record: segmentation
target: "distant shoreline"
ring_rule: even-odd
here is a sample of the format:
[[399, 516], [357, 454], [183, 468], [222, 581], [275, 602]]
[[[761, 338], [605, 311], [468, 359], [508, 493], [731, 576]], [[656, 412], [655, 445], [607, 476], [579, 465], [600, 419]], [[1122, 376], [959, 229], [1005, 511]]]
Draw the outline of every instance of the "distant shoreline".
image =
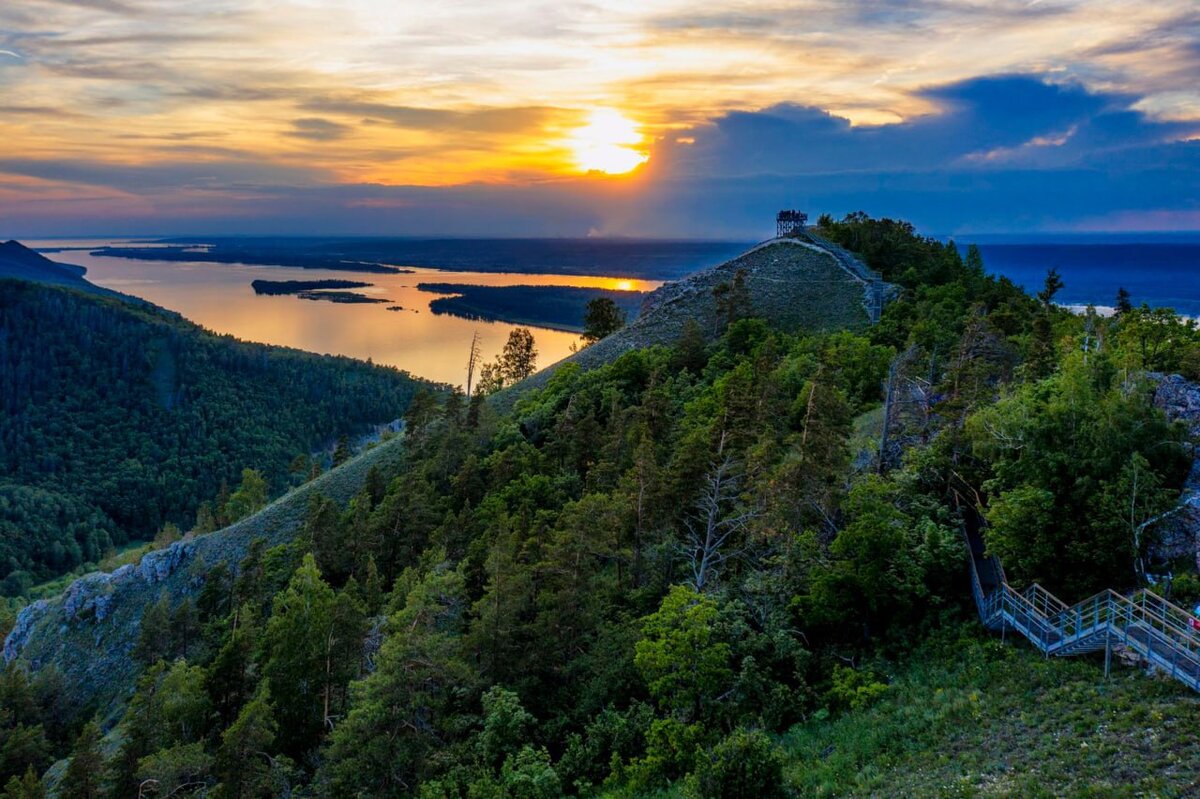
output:
[[423, 291], [447, 295], [430, 301], [430, 310], [435, 314], [445, 314], [473, 320], [503, 322], [511, 324], [528, 325], [581, 334], [588, 302], [598, 298], [612, 299], [630, 320], [636, 315], [645, 296], [643, 292], [621, 291], [592, 288], [557, 286], [494, 286], [446, 283], [419, 283], [417, 288]]

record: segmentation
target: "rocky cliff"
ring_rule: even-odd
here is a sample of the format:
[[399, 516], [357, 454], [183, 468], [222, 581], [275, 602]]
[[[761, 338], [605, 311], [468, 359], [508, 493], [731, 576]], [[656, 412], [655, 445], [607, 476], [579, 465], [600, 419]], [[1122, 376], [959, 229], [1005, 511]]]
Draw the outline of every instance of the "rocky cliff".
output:
[[[1188, 555], [1195, 557], [1200, 568], [1200, 452], [1196, 452], [1192, 467], [1183, 487], [1178, 507], [1157, 525], [1159, 555], [1170, 558]], [[1189, 381], [1178, 375], [1165, 375], [1155, 374], [1150, 376], [1156, 383], [1154, 403], [1173, 420], [1182, 421], [1188, 426], [1194, 442], [1200, 442], [1200, 384]]]

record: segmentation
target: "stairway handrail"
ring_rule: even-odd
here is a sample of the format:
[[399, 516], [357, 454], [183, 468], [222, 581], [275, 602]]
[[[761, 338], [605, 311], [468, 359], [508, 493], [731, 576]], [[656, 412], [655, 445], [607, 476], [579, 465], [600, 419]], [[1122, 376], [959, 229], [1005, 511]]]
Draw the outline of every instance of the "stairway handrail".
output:
[[979, 572], [979, 562], [986, 557], [980, 541], [964, 528], [970, 554], [971, 587], [981, 618], [987, 626], [1014, 629], [1021, 633], [1046, 654], [1075, 654], [1098, 646], [1098, 636], [1103, 635], [1104, 644], [1121, 643], [1138, 651], [1149, 661], [1196, 690], [1200, 690], [1200, 618], [1147, 589], [1140, 589], [1129, 595], [1106, 589], [1070, 606], [1038, 583], [1033, 583], [1022, 591], [1015, 590], [1008, 582], [999, 561], [991, 556], [991, 564], [999, 583], [985, 594]]

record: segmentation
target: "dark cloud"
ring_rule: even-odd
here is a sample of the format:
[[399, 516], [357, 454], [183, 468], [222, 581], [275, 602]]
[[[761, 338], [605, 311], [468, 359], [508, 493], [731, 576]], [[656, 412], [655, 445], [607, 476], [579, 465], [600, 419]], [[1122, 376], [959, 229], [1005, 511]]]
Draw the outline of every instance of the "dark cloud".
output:
[[216, 159], [205, 161], [166, 161], [145, 165], [122, 165], [79, 159], [62, 159], [0, 158], [0, 172], [45, 180], [110, 188], [132, 193], [157, 192], [170, 189], [237, 190], [250, 188], [312, 186], [328, 179], [329, 175], [318, 169], [273, 164], [251, 159]]
[[307, 111], [389, 123], [401, 128], [477, 133], [515, 133], [537, 128], [554, 118], [569, 113], [559, 109], [544, 107], [502, 107], [459, 110], [394, 105], [351, 98], [319, 97], [303, 101], [299, 107]]
[[311, 117], [292, 120], [293, 129], [287, 133], [291, 136], [316, 141], [332, 141], [342, 138], [350, 132], [351, 127], [322, 118]]
[[663, 142], [654, 172], [667, 176], [744, 176], [764, 174], [855, 173], [866, 171], [904, 172], [954, 168], [1085, 165], [1116, 150], [1151, 146], [1183, 138], [1190, 129], [1185, 124], [1158, 121], [1130, 108], [1136, 98], [1118, 94], [1099, 95], [1074, 84], [1053, 84], [1028, 76], [991, 76], [928, 89], [920, 94], [938, 106], [938, 112], [891, 125], [852, 127], [849, 121], [815, 108], [783, 104], [756, 112], [730, 112], [696, 131], [692, 145]]

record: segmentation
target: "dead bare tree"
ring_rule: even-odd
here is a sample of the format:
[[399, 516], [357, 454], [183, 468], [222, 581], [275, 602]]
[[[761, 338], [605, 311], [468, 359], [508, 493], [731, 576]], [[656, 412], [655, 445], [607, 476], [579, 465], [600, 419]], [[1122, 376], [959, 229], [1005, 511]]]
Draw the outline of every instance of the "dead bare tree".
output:
[[683, 522], [687, 532], [683, 545], [691, 573], [689, 582], [697, 592], [702, 592], [712, 585], [724, 564], [745, 554], [747, 547], [740, 537], [758, 513], [754, 507], [733, 512], [738, 494], [738, 476], [733, 457], [722, 454], [726, 438], [723, 434], [718, 452], [719, 462], [706, 478], [704, 489], [697, 501], [690, 517]]
[[479, 333], [475, 331], [472, 339], [467, 369], [466, 391], [466, 395], [469, 399], [472, 391], [474, 375], [481, 357], [481, 347], [479, 339]]

